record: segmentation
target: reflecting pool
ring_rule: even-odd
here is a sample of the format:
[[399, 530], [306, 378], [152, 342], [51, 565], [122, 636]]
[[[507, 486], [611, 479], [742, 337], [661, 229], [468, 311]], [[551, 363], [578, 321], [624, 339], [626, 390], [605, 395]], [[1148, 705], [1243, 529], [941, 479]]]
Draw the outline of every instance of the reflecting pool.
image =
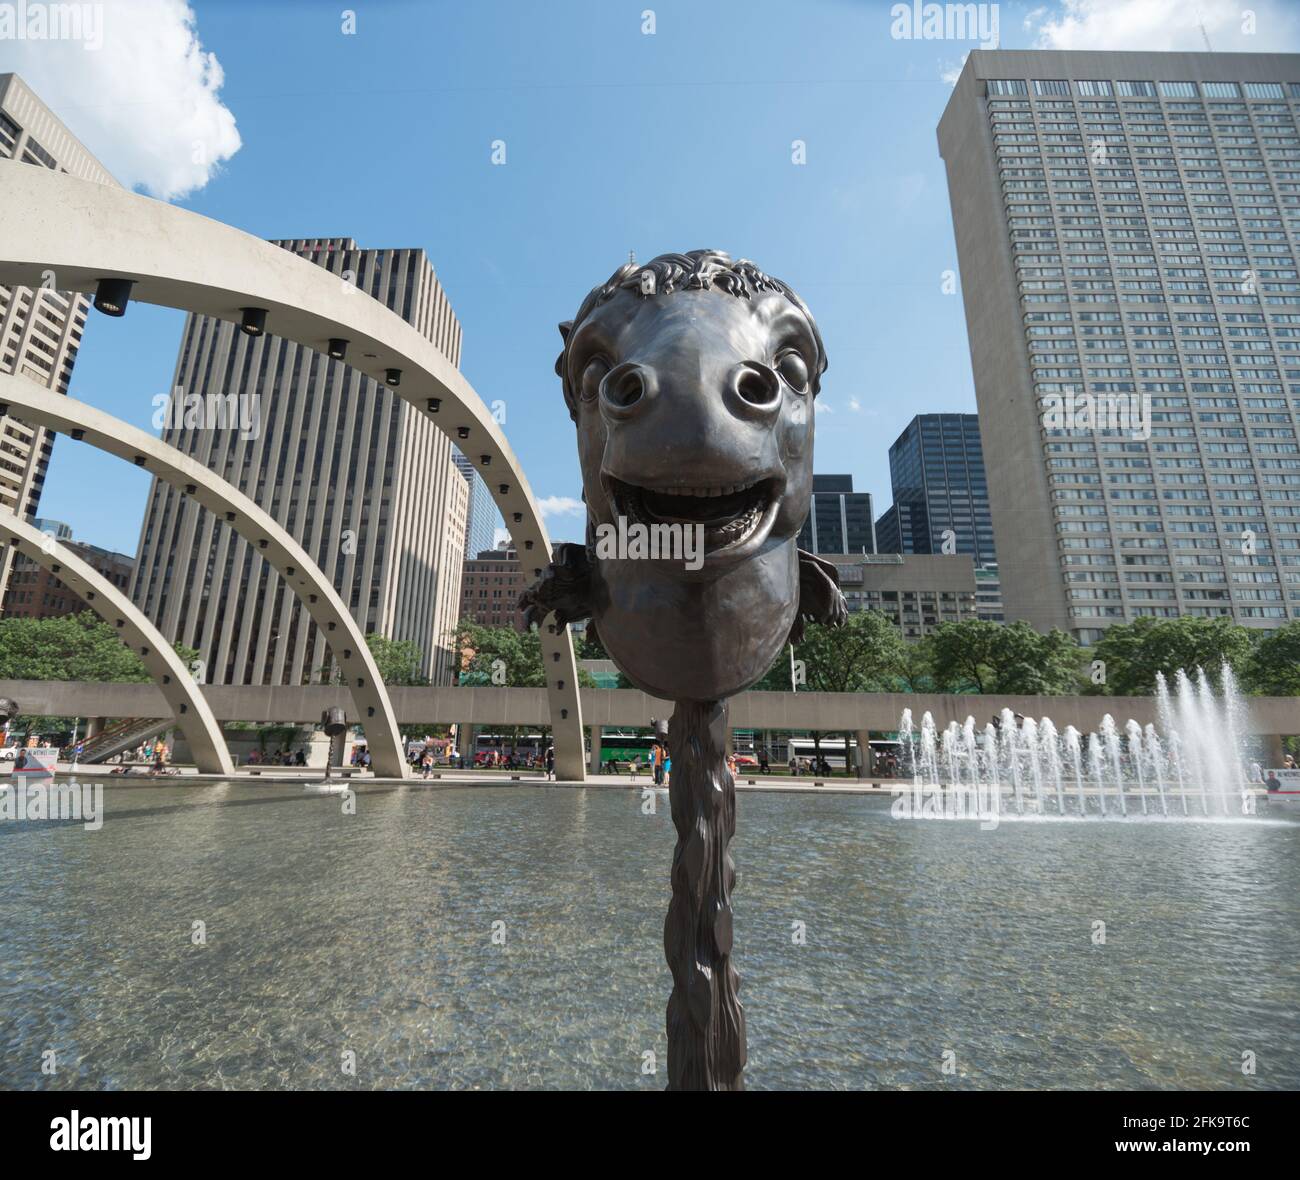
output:
[[[395, 1087], [660, 1088], [666, 1083], [664, 1011], [671, 984], [660, 945], [674, 835], [665, 796], [619, 789], [361, 787], [354, 802], [290, 785], [106, 786], [103, 829], [48, 822], [0, 823], [0, 1085], [9, 1088], [380, 1088]], [[749, 1031], [751, 1088], [1295, 1088], [1300, 1085], [1300, 825], [1282, 809], [1231, 821], [1094, 823], [931, 823], [891, 818], [888, 798], [741, 792], [738, 803], [736, 946]], [[1254, 1053], [1255, 1075], [1242, 1074], [1243, 1053]], [[41, 1072], [52, 1048], [57, 1073]]]

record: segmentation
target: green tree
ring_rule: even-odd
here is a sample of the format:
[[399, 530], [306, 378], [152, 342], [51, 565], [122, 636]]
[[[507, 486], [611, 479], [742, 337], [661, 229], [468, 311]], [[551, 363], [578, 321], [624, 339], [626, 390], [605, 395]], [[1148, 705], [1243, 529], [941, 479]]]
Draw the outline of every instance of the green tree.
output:
[[904, 660], [904, 643], [896, 626], [882, 613], [871, 610], [850, 613], [845, 624], [837, 629], [813, 623], [806, 626], [804, 639], [796, 646], [796, 660], [803, 660], [807, 689], [837, 693], [883, 691], [892, 689], [897, 670]]
[[[813, 623], [806, 624], [804, 637], [794, 648], [794, 660], [802, 665], [803, 681], [799, 688], [808, 691], [841, 692], [893, 691], [902, 668], [907, 665], [909, 654], [896, 626], [880, 611], [851, 612], [843, 627], [833, 628]], [[759, 691], [792, 691], [791, 652], [788, 644], [782, 648], [767, 672], [752, 688]]]
[[901, 656], [896, 667], [898, 684], [902, 691], [911, 692], [930, 692], [935, 690], [930, 641], [928, 636], [911, 642], [904, 642]]
[[[459, 683], [463, 685], [500, 685], [506, 687], [546, 687], [546, 677], [543, 663], [539, 630], [535, 627], [521, 633], [512, 627], [483, 625], [469, 620], [461, 620], [454, 634], [453, 646], [462, 656]], [[595, 681], [586, 671], [578, 669], [579, 687], [596, 687]]]
[[960, 692], [1027, 694], [1056, 694], [1077, 691], [1080, 681], [1081, 652], [1073, 638], [1058, 629], [1043, 635], [1023, 621], [1005, 625], [986, 620], [972, 619], [941, 624], [927, 636], [931, 671], [936, 685], [943, 691]]
[[[106, 682], [147, 682], [152, 679], [137, 652], [123, 643], [116, 629], [88, 610], [75, 615], [39, 619], [12, 617], [0, 618], [0, 679]], [[187, 666], [197, 659], [198, 651], [176, 643], [174, 650]]]
[[372, 631], [365, 638], [385, 685], [394, 686], [424, 686], [429, 684], [429, 679], [422, 674], [423, 652], [418, 644], [409, 640], [400, 641], [387, 638]]
[[1253, 644], [1250, 631], [1225, 617], [1207, 618], [1186, 617], [1165, 619], [1142, 617], [1130, 622], [1111, 625], [1091, 650], [1091, 658], [1104, 664], [1104, 692], [1117, 695], [1145, 695], [1155, 692], [1157, 672], [1169, 679], [1180, 667], [1191, 674], [1200, 666], [1212, 680], [1218, 678], [1220, 666], [1226, 661], [1241, 678], [1252, 656]]
[[[123, 643], [117, 630], [88, 609], [74, 615], [44, 618], [7, 617], [0, 619], [0, 679], [132, 683], [145, 683], [152, 679], [136, 651]], [[13, 719], [13, 732], [50, 732], [71, 731], [75, 720], [70, 717], [19, 716]], [[198, 658], [197, 650], [176, 643], [173, 648], [187, 668]]]
[[1246, 665], [1244, 680], [1249, 691], [1267, 695], [1288, 696], [1300, 696], [1300, 620], [1294, 620], [1260, 637]]
[[[422, 675], [423, 652], [419, 645], [413, 641], [393, 640], [371, 631], [366, 637], [366, 643], [377, 666], [382, 681], [388, 686], [424, 686], [430, 683], [427, 677]], [[346, 685], [347, 679], [333, 661], [317, 668], [315, 674], [316, 681], [323, 684]]]

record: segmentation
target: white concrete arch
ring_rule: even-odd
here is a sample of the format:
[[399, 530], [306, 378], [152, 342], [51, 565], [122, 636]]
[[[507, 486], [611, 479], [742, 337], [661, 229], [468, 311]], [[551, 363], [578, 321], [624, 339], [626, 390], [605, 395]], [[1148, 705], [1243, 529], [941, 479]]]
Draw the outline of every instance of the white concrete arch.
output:
[[388, 777], [404, 777], [408, 768], [391, 701], [362, 631], [327, 578], [301, 546], [266, 512], [210, 469], [157, 438], [83, 402], [50, 391], [24, 378], [0, 373], [0, 405], [20, 419], [65, 434], [135, 463], [203, 505], [249, 541], [295, 592], [318, 627], [348, 683], [359, 721], [365, 730], [375, 772]]
[[138, 653], [165, 699], [188, 742], [199, 772], [233, 775], [233, 764], [221, 730], [193, 675], [167, 641], [122, 592], [74, 552], [31, 523], [5, 511], [0, 514], [0, 542], [6, 543], [56, 576], [82, 598], [93, 611], [114, 627], [124, 643]]
[[[312, 262], [219, 222], [127, 191], [15, 162], [0, 161], [0, 283], [92, 292], [103, 277], [132, 279], [132, 299], [239, 322], [242, 307], [266, 308], [268, 332], [324, 352], [333, 337], [348, 340], [347, 363], [382, 383], [391, 368], [402, 373], [395, 392], [430, 417], [479, 467], [515, 541], [526, 577], [535, 578], [550, 560], [550, 545], [536, 501], [498, 424], [465, 378], [430, 341], [388, 308]], [[541, 635], [558, 775], [571, 781], [586, 777], [577, 669], [569, 630], [549, 621]]]

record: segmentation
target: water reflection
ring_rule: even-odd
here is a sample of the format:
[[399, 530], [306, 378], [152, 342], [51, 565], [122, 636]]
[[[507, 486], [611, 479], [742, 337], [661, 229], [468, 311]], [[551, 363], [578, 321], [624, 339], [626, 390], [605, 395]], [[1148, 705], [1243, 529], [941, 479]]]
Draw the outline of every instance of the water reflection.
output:
[[[0, 1081], [5, 1087], [662, 1087], [665, 1004], [671, 985], [660, 947], [674, 835], [665, 797], [645, 816], [640, 792], [605, 789], [361, 789], [354, 815], [344, 814], [343, 797], [240, 784], [218, 787], [110, 786], [103, 831], [41, 824], [9, 825], [0, 875]], [[886, 801], [846, 796], [742, 794], [736, 844], [738, 961], [749, 1022], [751, 1087], [1294, 1088], [1300, 1081], [1295, 1003], [1300, 946], [1296, 823], [1131, 825], [920, 823], [890, 819]], [[1242, 1051], [1258, 1054], [1258, 1076], [1241, 1076]], [[41, 1075], [41, 1053], [56, 1049], [58, 1074]], [[659, 1075], [642, 1074], [643, 1053], [658, 1055]], [[956, 1077], [941, 1073], [944, 1051], [954, 1053]], [[193, 923], [203, 922], [207, 945], [193, 945]], [[1105, 922], [1106, 944], [1091, 940], [1096, 921]], [[793, 941], [794, 922], [805, 924], [806, 946]], [[343, 1072], [347, 1051], [356, 1054], [356, 1076]]]

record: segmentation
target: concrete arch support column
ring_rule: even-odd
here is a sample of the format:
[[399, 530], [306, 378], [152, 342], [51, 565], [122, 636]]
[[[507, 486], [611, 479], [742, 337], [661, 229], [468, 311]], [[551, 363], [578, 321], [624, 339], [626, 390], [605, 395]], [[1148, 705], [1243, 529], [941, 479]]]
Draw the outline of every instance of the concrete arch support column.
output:
[[[309, 260], [200, 215], [122, 190], [16, 162], [0, 160], [0, 284], [37, 287], [52, 281], [58, 290], [93, 291], [103, 277], [132, 280], [132, 299], [239, 322], [246, 306], [267, 310], [267, 332], [326, 353], [331, 338], [347, 341], [346, 363], [383, 384], [392, 369], [401, 374], [393, 392], [427, 415], [471, 459], [484, 478], [514, 540], [524, 573], [533, 580], [550, 560], [550, 545], [537, 504], [498, 422], [462, 374], [427, 338], [390, 309]], [[541, 641], [559, 778], [585, 779], [581, 712], [574, 652], [568, 627], [555, 627], [553, 619], [542, 627]]]
[[93, 611], [115, 628], [121, 640], [138, 653], [162, 693], [189, 744], [200, 772], [233, 775], [233, 764], [219, 725], [193, 676], [171, 646], [146, 617], [117, 588], [80, 557], [25, 520], [6, 512], [0, 514], [0, 539], [53, 574], [84, 599]]
[[376, 774], [404, 778], [408, 770], [391, 700], [361, 630], [328, 579], [311, 558], [269, 514], [205, 466], [149, 434], [73, 398], [58, 395], [22, 377], [0, 374], [0, 406], [7, 406], [18, 418], [71, 436], [102, 450], [132, 461], [199, 502], [246, 539], [300, 597], [348, 681], [357, 716], [348, 718], [363, 725]]

